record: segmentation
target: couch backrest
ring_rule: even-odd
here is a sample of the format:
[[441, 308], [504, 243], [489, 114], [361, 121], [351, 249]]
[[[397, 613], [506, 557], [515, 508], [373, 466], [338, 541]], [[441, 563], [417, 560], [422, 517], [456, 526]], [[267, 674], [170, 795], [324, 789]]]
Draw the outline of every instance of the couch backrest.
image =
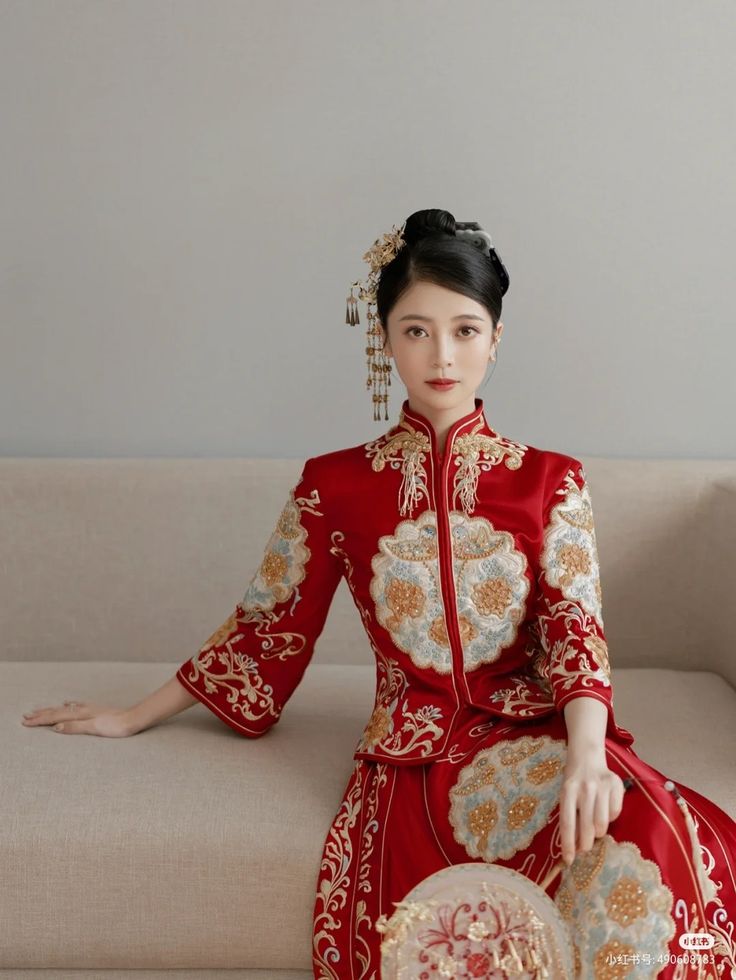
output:
[[[194, 654], [241, 600], [288, 493], [300, 474], [303, 460], [166, 458], [73, 459], [8, 457], [0, 459], [0, 660], [82, 660], [181, 661]], [[719, 670], [736, 684], [730, 611], [736, 586], [736, 460], [639, 460], [581, 456], [591, 490], [602, 578], [604, 624], [613, 666], [664, 666]], [[374, 658], [344, 579], [339, 585], [314, 662], [372, 663]]]

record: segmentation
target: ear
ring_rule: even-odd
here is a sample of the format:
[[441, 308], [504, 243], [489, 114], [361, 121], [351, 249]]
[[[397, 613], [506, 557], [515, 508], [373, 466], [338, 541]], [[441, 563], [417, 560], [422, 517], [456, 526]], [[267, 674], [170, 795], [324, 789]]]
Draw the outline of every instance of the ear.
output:
[[495, 336], [496, 341], [500, 340], [503, 329], [503, 324], [501, 320], [499, 320], [496, 327]]

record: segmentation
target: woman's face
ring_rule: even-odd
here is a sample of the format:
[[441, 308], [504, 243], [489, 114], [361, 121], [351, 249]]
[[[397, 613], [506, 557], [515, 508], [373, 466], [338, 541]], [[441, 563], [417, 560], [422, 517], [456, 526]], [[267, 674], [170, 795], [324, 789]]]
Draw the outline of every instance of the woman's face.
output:
[[[464, 295], [434, 283], [416, 282], [405, 292], [390, 312], [384, 350], [395, 362], [397, 371], [407, 389], [412, 407], [430, 413], [441, 412], [447, 409], [473, 410], [476, 392], [482, 382], [504, 324], [499, 320], [495, 338], [492, 338], [492, 322], [489, 312], [484, 306]], [[457, 384], [444, 391], [427, 384], [429, 380], [443, 377], [456, 380]]]

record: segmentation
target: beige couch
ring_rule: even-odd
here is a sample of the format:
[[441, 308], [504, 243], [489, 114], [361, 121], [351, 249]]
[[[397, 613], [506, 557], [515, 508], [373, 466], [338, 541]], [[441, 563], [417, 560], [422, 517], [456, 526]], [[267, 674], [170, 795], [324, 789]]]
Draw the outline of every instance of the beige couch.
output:
[[[303, 461], [247, 459], [68, 459], [8, 458], [0, 460], [2, 754], [0, 758], [0, 977], [21, 980], [97, 978], [294, 980], [311, 977], [311, 918], [323, 841], [352, 768], [352, 752], [372, 707], [374, 678], [370, 648], [343, 580], [312, 662], [278, 725], [262, 740], [243, 739], [199, 704], [129, 739], [107, 739], [21, 726], [22, 711], [75, 698], [122, 706], [139, 700], [167, 679], [233, 610], [257, 565], [288, 489], [297, 479]], [[631, 460], [582, 457], [591, 488], [602, 572], [603, 603], [618, 719], [636, 735], [635, 750], [655, 767], [701, 791], [736, 818], [736, 659], [734, 655], [733, 603], [736, 592], [736, 460]]]

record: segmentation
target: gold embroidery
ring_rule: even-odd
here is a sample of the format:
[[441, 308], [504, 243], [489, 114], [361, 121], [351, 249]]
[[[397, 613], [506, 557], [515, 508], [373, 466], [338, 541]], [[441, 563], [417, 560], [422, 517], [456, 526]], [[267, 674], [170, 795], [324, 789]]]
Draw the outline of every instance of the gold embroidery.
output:
[[488, 847], [488, 834], [494, 830], [498, 822], [498, 807], [494, 801], [490, 800], [476, 806], [470, 810], [467, 816], [467, 825], [469, 830], [478, 840], [478, 846], [483, 852]]
[[[372, 469], [380, 473], [388, 463], [394, 469], [401, 469], [403, 478], [399, 494], [399, 511], [401, 516], [409, 515], [424, 497], [429, 503], [428, 476], [425, 464], [431, 452], [431, 441], [426, 432], [414, 427], [401, 409], [398, 424], [377, 439], [364, 444], [366, 458], [372, 458]], [[471, 431], [462, 433], [453, 439], [450, 452], [456, 468], [453, 486], [452, 509], [462, 509], [467, 516], [472, 513], [477, 502], [477, 486], [480, 473], [502, 462], [510, 469], [519, 469], [528, 446], [493, 433], [484, 432], [487, 423], [481, 417]], [[456, 507], [457, 497], [460, 501], [460, 508]]]
[[330, 548], [330, 553], [341, 558], [346, 569], [346, 580], [352, 596], [360, 615], [368, 637], [373, 646], [373, 641], [370, 629], [370, 623], [372, 618], [371, 614], [361, 601], [360, 594], [354, 582], [354, 567], [347, 552], [337, 543], [345, 540], [345, 533], [338, 531], [334, 531], [331, 536], [334, 545]]
[[[313, 489], [309, 497], [296, 498], [292, 489], [265, 550], [265, 554], [238, 607], [239, 620], [255, 623], [254, 634], [266, 641], [262, 644], [260, 655], [263, 660], [276, 659], [280, 660], [300, 654], [308, 642], [303, 634], [288, 632], [275, 632], [274, 627], [283, 616], [283, 610], [275, 611], [275, 607], [284, 603], [294, 595], [294, 604], [300, 601], [299, 586], [306, 577], [306, 566], [311, 557], [311, 549], [306, 545], [307, 531], [301, 521], [302, 510], [321, 518], [324, 513], [317, 508], [321, 501], [318, 490]], [[275, 644], [275, 640], [281, 641], [281, 646]]]
[[[303, 511], [321, 518], [319, 491], [314, 488], [308, 497], [294, 497], [296, 488], [292, 488], [265, 548], [261, 562], [250, 582], [243, 598], [229, 618], [211, 635], [190, 663], [191, 670], [184, 678], [194, 686], [201, 680], [205, 693], [225, 695], [232, 714], [247, 722], [260, 722], [265, 718], [277, 720], [283, 705], [275, 703], [273, 687], [265, 681], [260, 672], [261, 663], [274, 658], [281, 660], [301, 653], [308, 643], [305, 634], [285, 631], [278, 632], [273, 628], [284, 618], [285, 612], [281, 606], [294, 596], [295, 605], [301, 598], [299, 587], [306, 577], [306, 567], [311, 557], [311, 551], [307, 544], [307, 530], [302, 521]], [[252, 635], [262, 639], [257, 658], [233, 648], [245, 635], [239, 627], [253, 623]], [[214, 665], [221, 665], [225, 670], [212, 671]]]
[[488, 615], [492, 614], [498, 617], [503, 616], [510, 605], [513, 598], [513, 591], [504, 579], [494, 578], [486, 581], [475, 586], [472, 594], [476, 606], [483, 615]]
[[[444, 649], [443, 662], [451, 665], [449, 637], [444, 616], [439, 616], [432, 620], [431, 624], [428, 630], [428, 636], [438, 646]], [[449, 673], [451, 669], [450, 665], [450, 670], [445, 671]]]
[[562, 764], [560, 759], [556, 758], [550, 758], [529, 769], [527, 773], [527, 779], [534, 785], [540, 785], [552, 779], [557, 778], [562, 770]]
[[[370, 880], [373, 864], [371, 857], [375, 844], [373, 836], [379, 825], [377, 818], [379, 798], [379, 792], [388, 780], [386, 763], [378, 763], [376, 767], [369, 791], [366, 797], [362, 824], [363, 828], [356, 893], [369, 893], [373, 890]], [[362, 965], [359, 975], [351, 974], [357, 980], [364, 980], [371, 965], [371, 941], [368, 937], [371, 933], [371, 919], [367, 912], [367, 903], [363, 898], [356, 902], [354, 923], [355, 955]], [[366, 935], [360, 934], [363, 926], [367, 927]]]
[[611, 670], [608, 652], [607, 642], [601, 636], [594, 634], [587, 634], [584, 639], [584, 645], [590, 654], [593, 664], [598, 666], [610, 683], [611, 679]]
[[493, 746], [478, 750], [471, 761], [461, 769], [449, 793], [450, 805], [448, 816], [455, 840], [474, 858], [479, 858], [492, 863], [499, 859], [507, 859], [530, 845], [536, 834], [547, 826], [559, 801], [566, 755], [566, 741], [545, 736], [525, 736], [498, 741]]
[[622, 926], [629, 926], [637, 917], [643, 917], [646, 913], [646, 902], [643, 890], [638, 882], [630, 877], [619, 880], [606, 898], [605, 907], [610, 918]]
[[617, 842], [609, 833], [595, 840], [590, 851], [578, 851], [570, 867], [565, 867], [554, 900], [570, 929], [571, 937], [580, 954], [583, 976], [613, 978], [630, 975], [634, 955], [646, 952], [650, 958], [636, 967], [636, 975], [652, 980], [659, 975], [662, 957], [667, 955], [669, 942], [677, 932], [672, 914], [674, 902], [673, 892], [663, 883], [659, 864], [643, 857], [637, 845], [630, 841]]
[[[498, 660], [504, 650], [515, 642], [526, 611], [526, 601], [531, 588], [526, 553], [517, 546], [515, 536], [507, 531], [497, 530], [487, 518], [479, 516], [470, 518], [460, 511], [450, 511], [449, 516], [451, 549], [456, 586], [456, 613], [465, 670], [470, 673], [486, 663]], [[378, 623], [389, 632], [396, 647], [406, 653], [417, 668], [429, 668], [440, 674], [452, 674], [453, 666], [442, 588], [436, 511], [427, 508], [416, 520], [402, 519], [392, 534], [383, 534], [378, 541], [379, 552], [370, 560], [374, 574], [369, 586]]]
[[536, 744], [532, 741], [525, 741], [523, 738], [509, 742], [502, 743], [499, 748], [499, 757], [505, 766], [516, 766], [526, 759], [533, 755], [537, 750]]
[[577, 574], [586, 575], [590, 573], [591, 567], [590, 558], [588, 554], [584, 549], [577, 545], [570, 544], [562, 547], [558, 553], [558, 559], [562, 567], [563, 571], [560, 577], [560, 583], [566, 586], [571, 584]]
[[538, 676], [530, 668], [529, 672], [517, 671], [504, 678], [509, 681], [509, 686], [492, 692], [489, 702], [506, 716], [516, 718], [531, 718], [544, 717], [554, 713], [555, 709], [552, 691], [549, 683], [545, 678]]
[[601, 946], [594, 956], [594, 962], [593, 976], [598, 980], [624, 980], [632, 971], [631, 966], [634, 962], [634, 957], [636, 952], [635, 948], [616, 939]]
[[235, 629], [237, 622], [237, 613], [233, 612], [227, 620], [208, 638], [200, 649], [199, 653], [203, 653], [215, 646], [222, 645]]
[[288, 569], [288, 564], [285, 558], [271, 551], [263, 560], [260, 569], [261, 576], [268, 586], [272, 588], [278, 584], [285, 576]]
[[537, 801], [534, 796], [525, 795], [517, 798], [514, 802], [508, 809], [506, 817], [506, 823], [510, 830], [518, 830], [527, 825], [535, 812], [537, 805]]
[[403, 477], [400, 493], [400, 512], [402, 516], [412, 511], [424, 496], [429, 501], [426, 471], [423, 464], [431, 450], [430, 440], [427, 434], [413, 428], [408, 422], [403, 422], [398, 429], [393, 428], [376, 440], [365, 444], [365, 451], [368, 458], [374, 457], [372, 463], [373, 470], [380, 473], [388, 462], [393, 469], [401, 468]]
[[324, 516], [317, 508], [321, 501], [318, 490], [312, 490], [310, 497], [296, 498], [292, 489], [279, 517], [275, 528], [265, 548], [264, 556], [245, 593], [240, 606], [255, 619], [259, 614], [270, 613], [276, 605], [287, 601], [306, 577], [306, 567], [312, 552], [306, 544], [307, 532], [301, 521], [301, 508], [317, 516]]
[[569, 873], [577, 889], [582, 891], [588, 888], [595, 877], [599, 874], [604, 862], [605, 852], [602, 846], [594, 846], [588, 851], [581, 851], [577, 853], [576, 858], [569, 868]]
[[590, 494], [586, 479], [581, 475], [582, 487], [578, 487], [573, 468], [565, 475], [564, 486], [557, 491], [563, 499], [553, 506], [543, 533], [543, 544], [540, 556], [540, 566], [549, 584], [560, 590], [564, 598], [581, 606], [595, 620], [600, 632], [604, 627], [603, 622], [599, 565]]
[[457, 784], [455, 790], [456, 796], [467, 796], [487, 786], [491, 786], [494, 782], [496, 772], [496, 768], [490, 761], [486, 755], [479, 755], [474, 762], [474, 772], [461, 784]]
[[390, 719], [388, 710], [383, 705], [376, 705], [363, 734], [363, 738], [367, 744], [373, 745], [385, 738], [390, 726]]
[[416, 618], [421, 614], [425, 606], [426, 597], [420, 587], [393, 577], [389, 577], [386, 586], [385, 594], [386, 598], [386, 604], [392, 615], [386, 619], [385, 626], [390, 631], [398, 629], [402, 620], [407, 617]]
[[[727, 910], [721, 897], [716, 893], [714, 898], [708, 904], [709, 911], [706, 915], [706, 924], [708, 928], [698, 929], [699, 920], [693, 905], [694, 921], [684, 930], [695, 932], [710, 932], [716, 941], [710, 952], [723, 958], [724, 965], [732, 970], [732, 976], [736, 976], [736, 919], [731, 917], [733, 910]], [[694, 822], [697, 814], [700, 820], [694, 823], [696, 834], [701, 822], [707, 824], [721, 848], [727, 868], [729, 868], [729, 855], [725, 845], [716, 831], [699, 811], [693, 803], [686, 803], [691, 812]], [[705, 861], [707, 857], [708, 864], [704, 871], [712, 886], [707, 890], [717, 892], [722, 888], [722, 882], [717, 882], [710, 877], [715, 867], [715, 858], [706, 845], [701, 843], [698, 836], [699, 847]], [[704, 980], [716, 980], [709, 972]]]
[[[375, 748], [395, 756], [405, 755], [420, 747], [422, 756], [430, 754], [436, 741], [444, 735], [444, 730], [438, 722], [442, 720], [442, 709], [432, 704], [420, 706], [411, 712], [408, 707], [408, 700], [404, 699], [399, 709], [399, 704], [408, 687], [407, 677], [394, 660], [386, 657], [374, 646], [380, 676], [373, 711], [356, 748], [356, 753], [370, 751]], [[394, 715], [398, 710], [398, 720], [402, 724], [395, 723]]]
[[504, 461], [508, 469], [517, 469], [521, 466], [524, 454], [529, 447], [495, 434], [491, 435], [480, 432], [485, 426], [482, 418], [471, 432], [459, 435], [454, 441], [452, 451], [457, 469], [454, 480], [452, 507], [455, 508], [456, 498], [460, 497], [460, 506], [466, 514], [473, 513], [477, 500], [477, 487], [480, 471], [489, 471], [491, 467]]
[[[236, 643], [244, 636], [241, 632], [222, 638], [222, 630], [213, 634], [218, 644], [225, 643], [226, 649], [216, 652], [216, 648], [209, 649], [207, 645], [190, 661], [191, 671], [185, 678], [193, 685], [197, 685], [201, 674], [205, 692], [214, 695], [226, 690], [232, 713], [240, 715], [244, 721], [257, 722], [266, 717], [278, 719], [280, 711], [273, 698], [273, 688], [265, 682], [259, 671], [259, 664], [254, 658], [232, 649], [231, 642]], [[211, 668], [216, 661], [227, 669], [213, 673]], [[227, 623], [238, 623], [233, 615]]]
[[[535, 659], [535, 669], [557, 686], [558, 696], [574, 688], [580, 683], [585, 687], [611, 687], [611, 671], [606, 639], [595, 632], [599, 627], [596, 620], [574, 602], [563, 600], [557, 603], [549, 603], [547, 614], [539, 614], [537, 624], [545, 656]], [[553, 640], [555, 625], [559, 621], [561, 625], [558, 638]], [[583, 651], [577, 644], [582, 640]]]
[[341, 962], [345, 947], [339, 944], [334, 933], [340, 931], [339, 911], [346, 905], [351, 878], [351, 865], [354, 857], [352, 848], [351, 831], [357, 820], [361, 807], [362, 782], [367, 769], [359, 759], [355, 764], [350, 785], [329, 830], [324, 846], [314, 912], [313, 939], [314, 967], [317, 980], [341, 980], [346, 975]]

